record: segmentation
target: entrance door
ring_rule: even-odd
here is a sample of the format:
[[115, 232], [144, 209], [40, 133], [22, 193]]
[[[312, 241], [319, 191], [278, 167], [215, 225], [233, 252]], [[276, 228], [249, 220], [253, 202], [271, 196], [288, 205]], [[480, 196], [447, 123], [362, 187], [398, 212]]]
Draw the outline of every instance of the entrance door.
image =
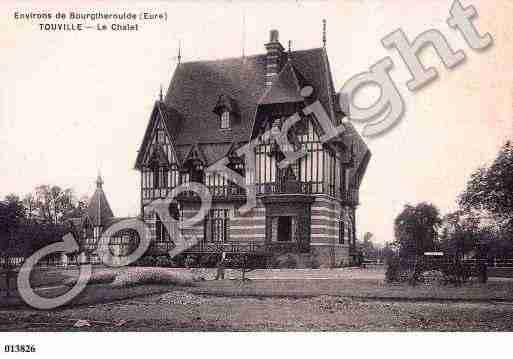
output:
[[292, 241], [292, 217], [288, 216], [280, 216], [279, 218], [278, 216], [277, 240], [280, 241]]

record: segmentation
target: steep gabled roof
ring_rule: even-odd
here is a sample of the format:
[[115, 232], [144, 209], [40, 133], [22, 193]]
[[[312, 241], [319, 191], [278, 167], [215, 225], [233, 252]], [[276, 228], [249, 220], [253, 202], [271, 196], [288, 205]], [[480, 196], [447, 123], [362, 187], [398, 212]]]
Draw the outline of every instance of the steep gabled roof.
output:
[[[196, 142], [201, 146], [209, 144], [244, 142], [249, 141], [254, 119], [259, 103], [267, 89], [265, 85], [266, 61], [266, 53], [242, 58], [234, 58], [209, 61], [188, 62], [178, 65], [175, 71], [165, 99], [166, 106], [177, 111], [183, 119], [182, 125], [178, 127], [173, 135], [176, 146], [189, 146]], [[329, 92], [329, 79], [324, 52], [322, 48], [294, 51], [290, 53], [288, 63], [293, 72], [286, 70], [283, 76], [288, 78], [295, 77], [294, 82], [307, 83], [313, 87], [319, 100], [327, 109], [330, 105]], [[240, 115], [240, 120], [232, 124], [231, 131], [219, 131], [219, 116], [213, 112], [220, 95], [225, 95], [236, 101]], [[291, 83], [287, 78], [284, 82]]]
[[135, 166], [136, 169], [140, 169], [142, 166], [147, 145], [150, 144], [152, 132], [155, 126], [155, 123], [160, 119], [162, 120], [169, 136], [172, 145], [174, 148], [174, 135], [178, 133], [178, 129], [181, 125], [182, 121], [182, 117], [175, 109], [171, 108], [160, 101], [156, 101], [153, 108], [142, 142], [139, 148]]
[[114, 217], [112, 210], [105, 194], [102, 187], [103, 183], [99, 175], [97, 183], [97, 187], [94, 193], [89, 202], [87, 210], [87, 215], [93, 224], [97, 226], [103, 226], [110, 220]]
[[300, 93], [301, 87], [296, 73], [298, 72], [293, 67], [290, 60], [288, 61], [273, 82], [271, 86], [264, 94], [258, 104], [262, 105], [280, 103], [290, 103], [303, 102], [304, 100]]
[[[266, 53], [247, 57], [181, 63], [175, 70], [164, 101], [156, 101], [145, 136], [137, 157], [136, 168], [140, 168], [144, 156], [146, 143], [151, 140], [151, 132], [158, 115], [162, 118], [169, 135], [179, 163], [184, 161], [195, 147], [208, 166], [226, 155], [233, 143], [242, 144], [250, 140], [255, 120], [260, 108], [272, 103], [299, 102], [304, 100], [298, 92], [306, 85], [313, 86], [314, 94], [307, 102], [319, 100], [332, 120], [339, 119], [344, 116], [338, 104], [337, 94], [334, 88], [329, 62], [325, 49], [320, 48], [289, 52], [287, 61], [277, 77], [274, 84], [269, 88], [265, 86], [266, 60]], [[355, 166], [350, 173], [355, 185], [359, 184], [370, 154], [366, 145], [352, 125], [342, 137], [346, 147], [355, 142]], [[213, 111], [221, 105], [236, 109], [239, 120], [231, 122], [231, 130], [220, 130], [219, 114]]]
[[197, 143], [196, 143], [191, 146], [189, 151], [185, 156], [182, 161], [185, 162], [192, 159], [199, 159], [203, 164], [207, 164], [209, 162], [208, 161], [203, 152], [200, 148]]

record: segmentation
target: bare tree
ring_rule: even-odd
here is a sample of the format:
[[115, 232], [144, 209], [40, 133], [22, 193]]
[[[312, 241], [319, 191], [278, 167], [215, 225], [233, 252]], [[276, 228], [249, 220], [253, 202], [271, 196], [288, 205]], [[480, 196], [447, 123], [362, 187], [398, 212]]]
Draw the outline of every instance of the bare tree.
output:
[[36, 204], [36, 209], [40, 217], [44, 220], [50, 223], [56, 224], [60, 223], [67, 213], [74, 210], [77, 201], [72, 190], [70, 189], [62, 189], [58, 186], [42, 185], [37, 187], [36, 187], [34, 196]]

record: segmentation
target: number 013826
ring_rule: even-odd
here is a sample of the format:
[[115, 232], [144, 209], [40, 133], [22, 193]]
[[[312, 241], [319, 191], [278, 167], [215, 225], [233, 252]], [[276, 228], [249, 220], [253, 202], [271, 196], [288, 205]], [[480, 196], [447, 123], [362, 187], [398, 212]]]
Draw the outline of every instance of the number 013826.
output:
[[36, 348], [35, 345], [5, 345], [4, 348], [4, 352], [7, 353], [21, 353], [25, 352], [28, 353], [32, 353], [36, 352]]

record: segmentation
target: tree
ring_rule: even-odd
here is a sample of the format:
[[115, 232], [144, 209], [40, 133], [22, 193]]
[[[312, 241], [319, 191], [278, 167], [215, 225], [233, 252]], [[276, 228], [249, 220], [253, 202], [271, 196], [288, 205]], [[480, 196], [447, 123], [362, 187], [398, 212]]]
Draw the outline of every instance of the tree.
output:
[[414, 206], [407, 204], [395, 220], [394, 225], [395, 237], [396, 243], [399, 248], [399, 256], [404, 257], [417, 255], [421, 255], [426, 251], [434, 250], [437, 246], [437, 235], [438, 229], [442, 222], [439, 211], [435, 206], [429, 203], [423, 202]]
[[465, 190], [459, 197], [459, 204], [463, 210], [468, 211], [486, 212], [492, 215], [502, 231], [513, 235], [513, 147], [509, 141], [502, 146], [495, 160], [488, 168], [484, 167], [478, 169], [472, 174]]
[[0, 255], [1, 263], [5, 273], [6, 292], [7, 296], [10, 296], [10, 284], [12, 275], [12, 271], [10, 259], [20, 247], [19, 243], [14, 244], [15, 233], [17, 232], [25, 216], [25, 209], [18, 196], [12, 194], [5, 197], [5, 202], [0, 203]]
[[73, 208], [64, 213], [62, 220], [63, 221], [73, 218], [83, 218], [86, 213], [87, 213], [88, 201], [88, 197], [84, 195], [79, 199], [76, 202], [73, 197], [72, 201], [76, 203], [74, 203]]
[[12, 240], [15, 233], [19, 228], [22, 223], [23, 218], [25, 218], [25, 209], [18, 196], [11, 194], [5, 197], [5, 202], [0, 205], [0, 251], [6, 251], [10, 245], [10, 241]]
[[488, 241], [492, 232], [492, 227], [483, 225], [480, 220], [478, 214], [461, 210], [457, 210], [444, 216], [440, 232], [440, 245], [442, 250], [449, 254], [461, 257], [465, 254], [478, 249], [481, 241]]
[[35, 197], [33, 193], [28, 193], [23, 199], [23, 204], [26, 210], [26, 214], [28, 219], [33, 219], [37, 214], [37, 202]]
[[77, 201], [71, 189], [62, 189], [58, 186], [43, 185], [36, 187], [34, 195], [35, 201], [36, 211], [41, 219], [46, 222], [56, 224], [61, 223], [75, 208]]
[[363, 253], [366, 258], [375, 258], [377, 254], [376, 249], [373, 242], [372, 243], [373, 234], [370, 232], [366, 232], [363, 237], [363, 240], [360, 246]]
[[389, 242], [385, 242], [385, 244], [383, 248], [380, 252], [380, 260], [383, 262], [387, 262], [396, 255], [396, 251], [394, 249], [394, 243]]

